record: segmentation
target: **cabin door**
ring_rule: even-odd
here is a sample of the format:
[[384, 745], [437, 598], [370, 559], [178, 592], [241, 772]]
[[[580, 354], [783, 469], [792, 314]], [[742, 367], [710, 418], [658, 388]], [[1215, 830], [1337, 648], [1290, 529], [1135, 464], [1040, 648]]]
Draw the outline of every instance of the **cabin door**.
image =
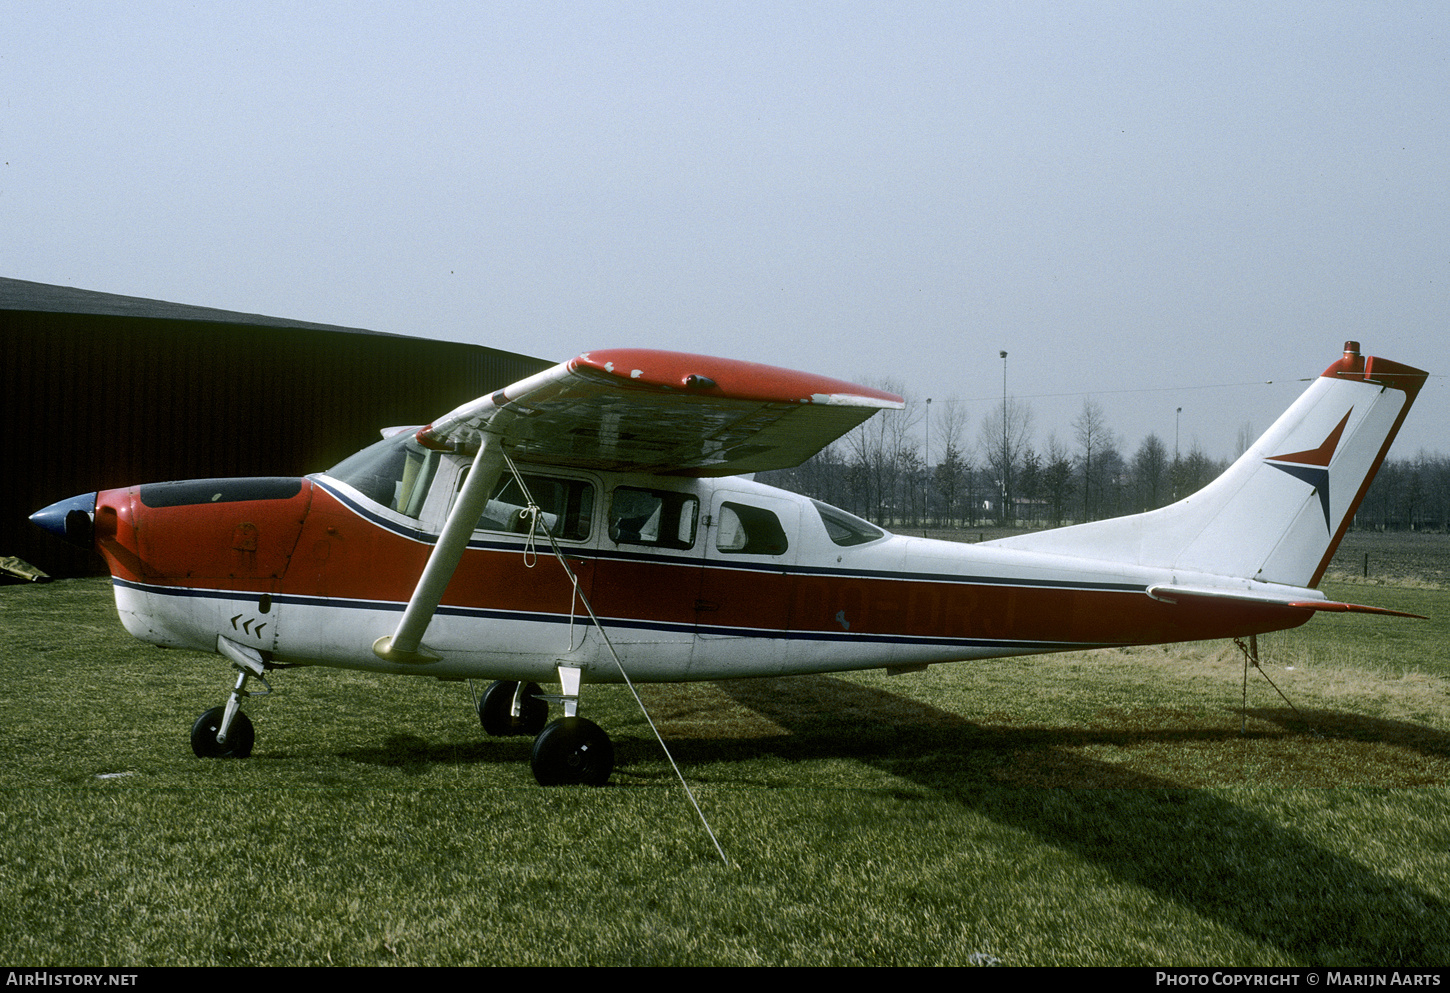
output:
[[704, 564], [696, 607], [696, 634], [703, 639], [754, 637], [781, 639], [789, 629], [795, 577], [789, 568], [796, 563], [801, 507], [797, 501], [751, 491], [718, 488], [713, 491], [704, 530]]

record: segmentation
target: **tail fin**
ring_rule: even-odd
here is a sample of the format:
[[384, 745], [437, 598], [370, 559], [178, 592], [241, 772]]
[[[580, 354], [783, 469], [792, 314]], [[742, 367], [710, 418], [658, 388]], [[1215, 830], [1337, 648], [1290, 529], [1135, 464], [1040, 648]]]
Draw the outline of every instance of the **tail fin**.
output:
[[1302, 587], [1317, 586], [1428, 373], [1387, 360], [1361, 356], [1357, 342], [1346, 342], [1343, 358], [1328, 368], [1267, 432], [1222, 475], [1197, 493], [1161, 510], [1000, 540], [1000, 546]]

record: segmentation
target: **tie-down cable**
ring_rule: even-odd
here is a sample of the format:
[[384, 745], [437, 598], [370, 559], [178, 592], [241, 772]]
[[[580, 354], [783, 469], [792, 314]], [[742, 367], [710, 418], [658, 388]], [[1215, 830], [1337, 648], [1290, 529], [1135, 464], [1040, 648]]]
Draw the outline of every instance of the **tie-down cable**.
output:
[[540, 507], [535, 503], [524, 479], [509, 454], [504, 449], [503, 457], [514, 479], [518, 484], [527, 503], [527, 508], [521, 512], [530, 518], [530, 529], [526, 544], [526, 554], [532, 554], [536, 532], [541, 529], [548, 541], [555, 557], [569, 578], [575, 595], [583, 605], [591, 621], [607, 648], [621, 676], [654, 734], [718, 854], [727, 867], [730, 863], [680, 769], [627, 673], [617, 652], [585, 593], [579, 587], [578, 581], [544, 518]]

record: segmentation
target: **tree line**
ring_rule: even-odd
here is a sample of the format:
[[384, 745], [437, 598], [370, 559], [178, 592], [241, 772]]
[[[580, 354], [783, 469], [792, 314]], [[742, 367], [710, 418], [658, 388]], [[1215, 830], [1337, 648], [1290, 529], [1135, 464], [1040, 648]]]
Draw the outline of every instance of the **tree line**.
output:
[[[1139, 513], [1167, 505], [1199, 489], [1227, 469], [1229, 461], [1209, 458], [1195, 442], [1187, 452], [1173, 451], [1156, 433], [1149, 433], [1129, 455], [1096, 402], [1086, 398], [1065, 439], [1054, 432], [1037, 441], [1031, 406], [1011, 398], [984, 416], [974, 437], [968, 438], [965, 405], [948, 403], [931, 412], [930, 402], [907, 400], [904, 410], [881, 412], [800, 466], [759, 474], [760, 481], [823, 500], [888, 528], [1003, 526], [1050, 527]], [[1355, 527], [1381, 529], [1450, 530], [1450, 457], [1422, 452], [1411, 459], [1386, 459], [1357, 513]], [[1256, 439], [1250, 425], [1238, 431], [1241, 452]]]

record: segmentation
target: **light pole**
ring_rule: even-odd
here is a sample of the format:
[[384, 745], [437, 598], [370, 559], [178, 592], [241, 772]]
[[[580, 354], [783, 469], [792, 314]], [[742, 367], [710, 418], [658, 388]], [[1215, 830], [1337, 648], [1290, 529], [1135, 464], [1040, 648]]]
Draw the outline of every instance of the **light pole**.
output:
[[927, 469], [930, 467], [929, 454], [930, 405], [932, 401], [929, 396], [925, 401], [925, 419], [924, 462]]
[[923, 485], [923, 517], [929, 517], [930, 511], [930, 493], [932, 478], [929, 455], [930, 415], [931, 398], [927, 397], [925, 403], [924, 450], [923, 458], [925, 478]]
[[1008, 479], [1010, 468], [1008, 441], [1007, 396], [1007, 365], [1006, 361], [1008, 354], [1006, 350], [1001, 350], [1000, 354], [1003, 364], [1003, 394], [1002, 417], [1003, 423], [1001, 511], [999, 515], [1000, 523], [1005, 524], [1007, 517], [1008, 507], [1007, 503], [1009, 486]]
[[1176, 502], [1178, 496], [1178, 484], [1181, 473], [1180, 468], [1179, 442], [1181, 415], [1183, 408], [1179, 406], [1176, 410], [1175, 421], [1175, 457], [1172, 469], [1173, 485], [1173, 497]]

